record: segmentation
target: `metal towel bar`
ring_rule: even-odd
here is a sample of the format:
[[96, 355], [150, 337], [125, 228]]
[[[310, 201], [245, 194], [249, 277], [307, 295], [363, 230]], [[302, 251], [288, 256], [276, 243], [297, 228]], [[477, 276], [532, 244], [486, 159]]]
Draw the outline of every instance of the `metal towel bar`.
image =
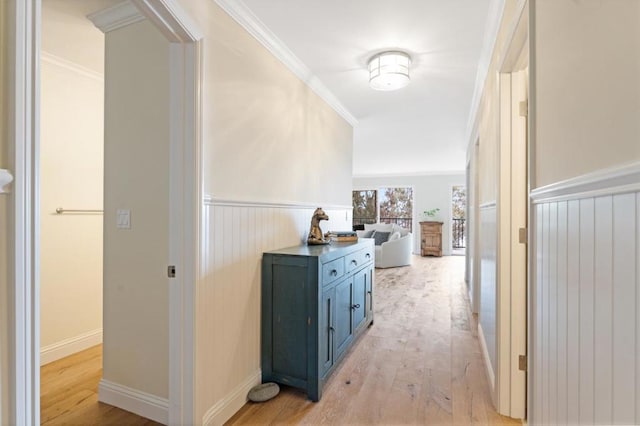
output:
[[103, 210], [91, 209], [65, 209], [61, 207], [57, 207], [59, 208], [56, 208], [56, 214], [73, 213], [97, 213], [95, 214], [103, 213]]

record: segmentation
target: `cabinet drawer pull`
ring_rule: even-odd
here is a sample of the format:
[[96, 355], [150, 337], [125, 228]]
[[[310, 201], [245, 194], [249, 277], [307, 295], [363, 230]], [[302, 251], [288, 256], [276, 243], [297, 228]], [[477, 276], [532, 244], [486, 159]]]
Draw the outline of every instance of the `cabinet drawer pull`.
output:
[[372, 294], [372, 291], [370, 290], [366, 292], [369, 294]]
[[356, 309], [360, 308], [360, 304], [355, 304], [351, 306], [351, 309], [355, 310]]
[[330, 271], [330, 275], [333, 276], [337, 276], [337, 272], [338, 273], [336, 269], [334, 269]]
[[334, 327], [330, 326], [329, 327], [329, 331], [331, 332], [335, 332], [335, 331]]
[[368, 252], [366, 255], [365, 253], [365, 258], [368, 259], [372, 258], [371, 257], [371, 256]]
[[351, 264], [355, 265], [356, 266], [357, 266], [357, 262], [355, 259], [351, 261]]

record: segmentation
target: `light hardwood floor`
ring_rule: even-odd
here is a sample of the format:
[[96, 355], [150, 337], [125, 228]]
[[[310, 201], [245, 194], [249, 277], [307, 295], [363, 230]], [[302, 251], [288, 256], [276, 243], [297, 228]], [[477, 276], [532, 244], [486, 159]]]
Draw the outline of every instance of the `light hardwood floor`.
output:
[[522, 423], [497, 414], [492, 405], [477, 334], [477, 322], [468, 309], [468, 299], [464, 284], [464, 257], [451, 256], [441, 258], [415, 257], [411, 267], [376, 270], [376, 292], [374, 324], [356, 344], [329, 380], [321, 400], [317, 403], [310, 402], [304, 393], [291, 388], [282, 388], [280, 395], [267, 403], [248, 403], [226, 424], [233, 425], [299, 424], [382, 425], [514, 425]]
[[[463, 281], [464, 257], [454, 256], [438, 258], [414, 258], [413, 266], [376, 271], [375, 323], [356, 344], [330, 379], [319, 403], [311, 403], [303, 393], [291, 388], [283, 388], [279, 396], [267, 403], [246, 405], [227, 423], [231, 425], [302, 424], [329, 424], [352, 425], [360, 424], [401, 425], [417, 424], [436, 425], [514, 425], [520, 422], [498, 415], [491, 404], [477, 334], [476, 319], [470, 315]], [[41, 369], [42, 423], [48, 425], [153, 425], [157, 423], [97, 402], [97, 386], [101, 376], [101, 346], [98, 346], [45, 366]]]
[[98, 384], [102, 376], [102, 344], [83, 351], [41, 367], [41, 424], [49, 426], [58, 425], [159, 425], [152, 421], [109, 405], [98, 402], [97, 397]]

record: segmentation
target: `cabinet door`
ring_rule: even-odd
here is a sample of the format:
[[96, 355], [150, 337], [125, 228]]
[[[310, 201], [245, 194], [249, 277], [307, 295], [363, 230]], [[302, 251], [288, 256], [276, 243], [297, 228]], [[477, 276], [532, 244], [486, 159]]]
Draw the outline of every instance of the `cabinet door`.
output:
[[354, 275], [353, 280], [354, 280], [353, 287], [353, 303], [352, 308], [353, 312], [352, 316], [353, 320], [353, 329], [356, 330], [364, 324], [366, 314], [367, 292], [368, 269], [363, 269]]
[[366, 286], [366, 297], [365, 295], [366, 303], [366, 322], [369, 323], [373, 320], [373, 286], [374, 270], [373, 266], [366, 269], [366, 279], [367, 277]]
[[342, 353], [349, 345], [352, 339], [353, 332], [352, 323], [352, 280], [348, 279], [336, 285], [335, 290], [335, 321], [334, 326], [335, 330], [334, 335], [334, 343], [335, 347], [334, 360], [339, 358]]
[[275, 264], [272, 269], [273, 276], [272, 287], [272, 369], [273, 373], [286, 375], [301, 380], [307, 380], [308, 351], [307, 342], [309, 329], [308, 320], [309, 314], [308, 309], [309, 281], [307, 277], [307, 268], [289, 265], [283, 265]]
[[320, 344], [319, 348], [320, 354], [320, 361], [321, 369], [320, 376], [323, 377], [333, 364], [333, 358], [334, 346], [333, 342], [334, 336], [335, 296], [335, 288], [333, 287], [323, 292], [321, 303], [321, 316], [320, 339]]

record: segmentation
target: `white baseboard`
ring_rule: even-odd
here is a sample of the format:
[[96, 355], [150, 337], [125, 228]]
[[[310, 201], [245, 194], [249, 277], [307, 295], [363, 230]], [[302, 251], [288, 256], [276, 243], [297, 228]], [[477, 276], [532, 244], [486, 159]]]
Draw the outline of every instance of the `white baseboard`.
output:
[[91, 347], [102, 343], [103, 339], [103, 330], [101, 328], [70, 338], [69, 338], [41, 348], [40, 359], [40, 366], [44, 365], [63, 358]]
[[261, 371], [259, 370], [250, 376], [226, 397], [219, 401], [208, 410], [203, 417], [202, 422], [203, 426], [215, 426], [222, 425], [247, 403], [247, 395], [251, 388], [261, 383]]
[[159, 397], [125, 386], [102, 379], [98, 388], [98, 401], [111, 405], [163, 424], [168, 424], [168, 411], [169, 403], [168, 399]]
[[489, 378], [492, 394], [494, 393], [495, 389], [495, 376], [491, 362], [486, 344], [486, 341], [480, 324], [478, 324], [478, 336], [480, 343], [483, 357], [488, 378]]

